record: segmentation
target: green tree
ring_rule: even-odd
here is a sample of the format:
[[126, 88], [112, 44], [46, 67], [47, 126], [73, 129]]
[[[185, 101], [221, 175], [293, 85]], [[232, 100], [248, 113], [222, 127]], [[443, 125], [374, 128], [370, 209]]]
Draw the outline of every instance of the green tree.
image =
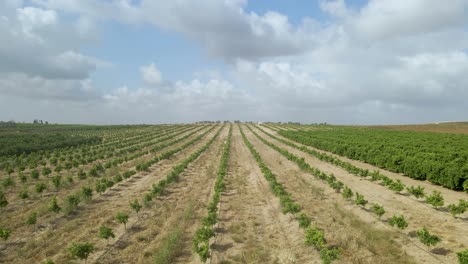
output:
[[70, 254], [73, 258], [77, 258], [81, 260], [85, 260], [85, 264], [86, 263], [89, 256], [94, 250], [94, 245], [90, 243], [71, 243], [73, 244], [68, 247], [68, 250]]
[[11, 230], [9, 229], [4, 228], [0, 228], [0, 238], [1, 238], [5, 241], [9, 239], [7, 238], [9, 238], [11, 234]]
[[29, 194], [27, 189], [23, 190], [18, 194], [18, 196], [19, 198], [23, 200], [25, 200], [29, 198]]
[[417, 198], [421, 198], [425, 196], [425, 188], [421, 186], [413, 187], [415, 186], [409, 186], [411, 187], [407, 187], [407, 191], [411, 194]]
[[34, 212], [30, 214], [26, 221], [26, 224], [31, 225], [33, 225], [34, 230], [35, 232], [37, 220], [37, 214], [38, 213]]
[[365, 200], [364, 196], [356, 192], [356, 196], [355, 203], [356, 205], [360, 205], [364, 207], [368, 202], [369, 201]]
[[7, 206], [8, 204], [8, 202], [4, 193], [1, 189], [0, 191], [0, 208], [3, 208]]
[[403, 215], [398, 216], [394, 215], [389, 219], [389, 223], [392, 227], [395, 226], [399, 228], [400, 229], [405, 229], [408, 225], [408, 224], [405, 219]]
[[332, 263], [332, 261], [339, 259], [341, 253], [341, 249], [336, 247], [332, 248], [322, 248], [320, 251], [320, 257], [322, 261], [323, 264], [328, 264]]
[[464, 213], [468, 208], [468, 202], [463, 199], [460, 199], [458, 205], [456, 204], [450, 204], [448, 207], [449, 210], [452, 215], [452, 216], [456, 217], [456, 216]]
[[128, 214], [122, 212], [118, 212], [116, 216], [117, 221], [122, 224], [124, 224], [125, 229], [126, 231], [126, 225], [128, 221], [129, 217]]
[[62, 180], [62, 176], [58, 175], [51, 178], [53, 179], [51, 180], [53, 184], [57, 191], [61, 185]]
[[432, 195], [426, 197], [426, 202], [430, 204], [434, 207], [437, 208], [444, 205], [444, 199], [440, 192], [436, 191], [433, 191]]
[[440, 242], [440, 238], [435, 235], [430, 234], [428, 230], [424, 227], [423, 228], [417, 231], [417, 236], [422, 243], [429, 247], [432, 246], [433, 246]]
[[58, 205], [56, 197], [54, 196], [49, 204], [48, 210], [52, 212], [53, 212], [57, 213], [61, 211], [61, 207]]
[[343, 198], [347, 199], [348, 200], [352, 198], [353, 196], [353, 191], [347, 186], [345, 186], [342, 193]]
[[36, 183], [35, 187], [35, 191], [38, 193], [42, 193], [43, 191], [47, 189], [47, 185], [45, 183], [41, 182], [40, 183]]
[[111, 228], [104, 225], [101, 225], [99, 229], [99, 234], [98, 234], [100, 238], [106, 239], [106, 243], [108, 244], [109, 237], [110, 238], [115, 238], [115, 234], [114, 234], [112, 229]]
[[381, 216], [385, 214], [385, 210], [384, 210], [383, 206], [382, 206], [378, 204], [373, 204], [372, 208], [371, 209], [377, 216], [378, 214], [378, 216], [380, 220]]
[[142, 207], [142, 206], [136, 198], [133, 202], [130, 202], [130, 206], [132, 209], [133, 210], [136, 212], [138, 218], [138, 214]]
[[91, 200], [93, 191], [92, 188], [84, 186], [83, 186], [81, 190], [81, 197], [82, 197], [84, 201], [89, 201]]
[[325, 246], [326, 242], [325, 238], [324, 233], [323, 231], [316, 227], [308, 227], [306, 231], [306, 235], [305, 244], [308, 245], [314, 246], [317, 250], [321, 250]]
[[[465, 250], [458, 252], [457, 253], [457, 254], [459, 261], [460, 264], [468, 264], [468, 249], [465, 249]], [[467, 182], [468, 182], [468, 181], [464, 181]]]

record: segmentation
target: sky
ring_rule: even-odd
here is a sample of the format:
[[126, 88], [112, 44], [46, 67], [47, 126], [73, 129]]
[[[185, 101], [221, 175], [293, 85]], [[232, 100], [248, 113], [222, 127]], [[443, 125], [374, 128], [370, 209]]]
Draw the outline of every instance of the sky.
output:
[[123, 124], [183, 123], [205, 120], [287, 121], [307, 123], [358, 124], [404, 124], [468, 120], [468, 0], [290, 0], [170, 0], [1, 0], [0, 5], [0, 120], [26, 122], [41, 119], [54, 123]]

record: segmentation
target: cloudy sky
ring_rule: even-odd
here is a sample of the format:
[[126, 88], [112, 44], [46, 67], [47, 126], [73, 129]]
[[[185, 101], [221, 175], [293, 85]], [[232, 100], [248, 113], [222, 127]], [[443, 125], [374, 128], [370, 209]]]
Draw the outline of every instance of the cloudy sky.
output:
[[468, 119], [468, 0], [298, 0], [292, 1], [274, 0], [25, 0], [0, 0], [0, 120], [31, 121], [36, 118], [62, 123], [94, 123], [101, 124], [190, 122], [200, 120], [256, 120], [315, 122], [327, 122], [337, 124], [374, 124], [435, 122]]

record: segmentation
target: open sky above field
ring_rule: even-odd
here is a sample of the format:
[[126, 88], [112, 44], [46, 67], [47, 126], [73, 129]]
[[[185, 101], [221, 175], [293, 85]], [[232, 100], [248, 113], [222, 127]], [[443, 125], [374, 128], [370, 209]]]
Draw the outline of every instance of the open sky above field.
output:
[[468, 0], [402, 0], [382, 1], [378, 0], [318, 1], [176, 0], [172, 1], [144, 0], [1, 0], [0, 5], [0, 120], [31, 121], [36, 118], [61, 123], [92, 123], [109, 124], [132, 123], [187, 122], [202, 120], [246, 120], [318, 122], [341, 124], [371, 124], [416, 123], [468, 120]]

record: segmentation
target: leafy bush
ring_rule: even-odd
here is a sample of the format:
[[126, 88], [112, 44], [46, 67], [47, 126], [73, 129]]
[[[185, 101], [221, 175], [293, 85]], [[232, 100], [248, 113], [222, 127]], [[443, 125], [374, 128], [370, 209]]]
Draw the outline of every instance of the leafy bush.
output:
[[417, 236], [422, 243], [428, 246], [433, 246], [440, 242], [440, 238], [435, 235], [430, 234], [428, 230], [424, 227], [423, 228], [417, 231]]
[[43, 191], [47, 189], [47, 185], [45, 183], [41, 182], [42, 183], [36, 183], [35, 187], [35, 191], [38, 193], [42, 193]]
[[72, 194], [74, 195], [70, 195], [65, 198], [65, 213], [68, 214], [72, 213], [78, 206], [78, 205], [80, 202], [80, 198], [78, 195]]
[[101, 225], [99, 229], [99, 234], [97, 235], [101, 238], [106, 240], [108, 244], [108, 239], [111, 238], [115, 238], [115, 234], [114, 234], [112, 229], [111, 228], [104, 225]]
[[34, 232], [35, 230], [35, 229], [37, 221], [37, 214], [38, 213], [34, 212], [32, 213], [28, 216], [28, 217], [26, 221], [26, 224], [30, 225], [34, 225]]
[[53, 197], [50, 203], [49, 204], [48, 209], [49, 211], [57, 213], [61, 211], [61, 207], [58, 205], [56, 197]]
[[82, 197], [84, 201], [88, 201], [91, 200], [93, 191], [92, 188], [84, 186], [83, 186], [81, 190], [81, 197]]
[[133, 210], [136, 212], [137, 216], [138, 216], [139, 211], [141, 210], [142, 206], [139, 202], [138, 199], [136, 199], [132, 202], [130, 202], [130, 206], [132, 209]]
[[25, 199], [29, 198], [29, 194], [27, 189], [24, 190], [23, 190], [19, 193], [18, 197], [21, 199], [25, 200]]
[[347, 186], [345, 186], [342, 193], [343, 198], [347, 199], [348, 200], [352, 198], [353, 196], [353, 191]]
[[94, 245], [90, 243], [74, 243], [68, 247], [69, 254], [74, 258], [77, 258], [81, 260], [87, 260], [89, 256], [94, 250]]
[[421, 198], [425, 196], [425, 188], [421, 186], [413, 187], [415, 186], [409, 186], [411, 187], [407, 187], [407, 191], [411, 194], [417, 198]]
[[11, 234], [11, 230], [9, 229], [4, 228], [0, 228], [0, 238], [1, 238], [5, 241], [9, 238]]
[[405, 186], [401, 181], [402, 180], [396, 180], [398, 181], [394, 181], [388, 186], [390, 190], [395, 191], [393, 192], [399, 193], [404, 190]]
[[400, 229], [405, 229], [408, 225], [408, 224], [405, 219], [403, 215], [398, 216], [394, 215], [395, 216], [391, 216], [393, 217], [389, 219], [389, 223], [392, 227], [395, 226], [399, 228]]
[[4, 193], [1, 189], [0, 191], [0, 208], [3, 208], [7, 206], [8, 204], [8, 202]]
[[316, 227], [308, 227], [306, 231], [306, 235], [305, 244], [310, 246], [314, 246], [317, 250], [321, 250], [325, 246], [326, 242], [325, 238], [324, 233], [323, 231]]
[[378, 204], [373, 204], [372, 208], [371, 209], [377, 216], [378, 214], [379, 220], [381, 216], [385, 214], [385, 210], [384, 210], [383, 206], [382, 206]]
[[126, 231], [126, 225], [128, 221], [129, 217], [128, 214], [122, 212], [118, 212], [116, 216], [116, 219], [119, 223], [124, 224], [124, 227]]
[[39, 171], [36, 170], [32, 170], [31, 173], [31, 178], [36, 180], [39, 179]]
[[328, 264], [332, 263], [332, 261], [339, 259], [341, 253], [341, 249], [336, 247], [334, 248], [329, 249], [327, 248], [322, 248], [320, 251], [320, 257], [322, 261], [323, 264]]
[[457, 253], [457, 254], [459, 261], [460, 264], [468, 264], [468, 249], [458, 252]]
[[440, 192], [436, 191], [433, 191], [433, 194], [429, 196], [426, 197], [426, 202], [430, 204], [434, 207], [436, 208], [444, 205], [444, 199]]
[[468, 201], [464, 200], [465, 199], [460, 199], [458, 205], [454, 204], [450, 204], [448, 207], [449, 210], [452, 215], [452, 216], [456, 217], [454, 216], [462, 214], [468, 209]]
[[365, 200], [364, 196], [356, 192], [356, 196], [355, 203], [357, 205], [365, 206], [368, 202], [369, 201]]
[[308, 228], [310, 225], [311, 221], [309, 217], [304, 213], [302, 213], [297, 217], [298, 223], [299, 221], [299, 226], [302, 228]]

